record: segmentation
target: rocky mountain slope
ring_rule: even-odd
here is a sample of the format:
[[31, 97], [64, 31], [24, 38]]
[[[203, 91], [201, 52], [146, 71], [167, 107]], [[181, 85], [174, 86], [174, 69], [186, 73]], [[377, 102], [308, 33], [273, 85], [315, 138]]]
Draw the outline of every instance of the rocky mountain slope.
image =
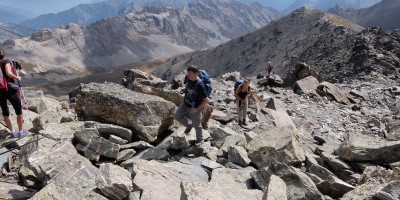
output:
[[383, 0], [332, 0], [328, 1], [322, 0], [297, 0], [287, 8], [285, 9], [285, 13], [288, 13], [302, 7], [313, 8], [324, 10], [328, 10], [328, 9], [333, 7], [336, 5], [338, 5], [344, 8], [356, 8], [354, 9], [365, 8], [371, 6]]
[[197, 52], [182, 56], [171, 58], [170, 62], [156, 70], [155, 75], [168, 79], [181, 72], [188, 66], [194, 64], [206, 70], [214, 77], [233, 71], [241, 71], [244, 76], [254, 76], [266, 70], [267, 62], [271, 61], [274, 66], [274, 72], [278, 74], [285, 79], [290, 77], [288, 75], [289, 69], [297, 63], [305, 61], [314, 66], [324, 80], [329, 80], [333, 82], [340, 82], [348, 78], [368, 74], [372, 71], [388, 74], [399, 75], [399, 41], [398, 32], [387, 33], [382, 30], [374, 28], [364, 30], [361, 26], [355, 24], [331, 14], [322, 11], [311, 9], [299, 9], [291, 14], [272, 23], [254, 32], [245, 35], [218, 46], [218, 47], [201, 52]]
[[1, 43], [9, 39], [17, 39], [23, 37], [27, 37], [31, 35], [32, 33], [36, 31], [36, 30], [26, 27], [14, 24], [12, 24], [0, 23], [0, 43]]
[[[2, 184], [0, 198], [39, 199], [147, 199], [228, 199], [232, 200], [291, 199], [396, 199], [400, 194], [400, 156], [397, 152], [400, 146], [400, 89], [397, 83], [389, 77], [381, 74], [377, 77], [370, 75], [368, 80], [356, 80], [342, 84], [320, 82], [312, 66], [299, 62], [293, 69], [294, 84], [286, 88], [281, 87], [282, 83], [276, 74], [267, 77], [263, 74], [253, 78], [254, 93], [249, 100], [248, 126], [238, 126], [232, 86], [241, 75], [238, 71], [212, 80], [214, 91], [211, 96], [210, 105], [203, 112], [204, 117], [209, 119], [207, 130], [203, 130], [205, 141], [194, 145], [195, 132], [184, 133], [185, 128], [173, 121], [173, 113], [182, 101], [181, 93], [182, 83], [178, 81], [170, 84], [156, 77], [134, 69], [124, 71], [123, 85], [112, 83], [97, 83], [83, 84], [70, 92], [70, 102], [59, 102], [43, 95], [42, 91], [28, 91], [29, 108], [33, 123], [25, 119], [25, 127], [32, 133], [26, 138], [10, 138], [7, 134], [7, 129], [0, 124], [0, 180]], [[182, 75], [174, 80], [184, 80]], [[7, 161], [1, 159], [4, 154]]]
[[69, 25], [64, 28], [52, 29], [44, 29], [34, 33], [28, 40], [15, 40], [2, 45], [8, 49], [9, 56], [27, 63], [38, 66], [34, 69], [37, 73], [51, 70], [63, 74], [71, 72], [82, 71], [87, 67], [104, 67], [109, 68], [126, 64], [157, 58], [167, 57], [196, 49], [202, 49], [214, 46], [258, 28], [281, 16], [277, 11], [265, 8], [257, 4], [246, 5], [235, 1], [217, 1], [205, 0], [180, 9], [152, 7], [147, 7], [140, 11], [99, 21], [86, 27], [73, 24]]
[[367, 8], [356, 10], [358, 9], [345, 9], [339, 6], [335, 6], [327, 11], [342, 17], [350, 20], [365, 27], [372, 26], [378, 26], [386, 30], [392, 30], [400, 28], [400, 24], [399, 19], [400, 15], [398, 11], [400, 8], [400, 2], [395, 0], [383, 0], [383, 1], [372, 6]]
[[120, 10], [130, 2], [129, 0], [119, 0], [117, 1], [107, 1], [91, 4], [81, 4], [72, 8], [58, 13], [54, 13], [44, 14], [32, 19], [21, 22], [21, 25], [26, 26], [37, 29], [48, 28], [53, 28], [65, 26], [71, 23], [87, 25], [94, 22], [108, 17], [112, 17], [116, 15]]

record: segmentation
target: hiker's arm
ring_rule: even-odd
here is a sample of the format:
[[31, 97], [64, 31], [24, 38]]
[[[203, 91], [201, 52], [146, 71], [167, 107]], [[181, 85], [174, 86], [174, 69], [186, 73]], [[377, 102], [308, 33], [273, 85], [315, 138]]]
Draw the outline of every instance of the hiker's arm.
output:
[[7, 63], [5, 67], [6, 72], [7, 76], [13, 79], [15, 79], [19, 81], [21, 81], [21, 77], [16, 75], [12, 72], [10, 63]]
[[251, 97], [251, 93], [252, 93], [250, 86], [248, 89], [249, 90], [246, 96], [247, 99], [250, 95]]
[[205, 106], [208, 102], [209, 101], [207, 97], [206, 98], [205, 97], [197, 108], [193, 108], [191, 109], [191, 113], [196, 113], [204, 107], [205, 107]]

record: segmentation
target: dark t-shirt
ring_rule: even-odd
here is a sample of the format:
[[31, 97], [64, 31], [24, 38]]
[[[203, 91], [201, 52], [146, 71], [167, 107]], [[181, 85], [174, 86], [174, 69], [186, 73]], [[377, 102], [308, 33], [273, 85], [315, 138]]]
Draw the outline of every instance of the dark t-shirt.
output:
[[195, 81], [187, 80], [186, 86], [185, 93], [184, 101], [186, 105], [187, 106], [191, 108], [193, 107], [193, 102], [194, 104], [195, 109], [196, 108], [200, 105], [203, 100], [203, 99], [207, 97], [207, 95], [204, 83], [200, 80]]

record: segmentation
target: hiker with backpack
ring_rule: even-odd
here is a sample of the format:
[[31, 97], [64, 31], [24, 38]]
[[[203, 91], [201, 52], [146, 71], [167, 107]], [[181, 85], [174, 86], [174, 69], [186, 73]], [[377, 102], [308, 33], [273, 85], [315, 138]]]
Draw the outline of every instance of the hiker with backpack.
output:
[[247, 115], [248, 103], [248, 98], [251, 94], [250, 79], [243, 79], [245, 80], [240, 80], [236, 82], [234, 88], [236, 100], [236, 102], [238, 110], [238, 122], [240, 126], [243, 125], [247, 125], [246, 119]]
[[[3, 60], [5, 56], [4, 50], [0, 49], [0, 62], [1, 66], [0, 81], [0, 104], [3, 115], [4, 121], [7, 127], [11, 132], [11, 137], [24, 137], [29, 133], [23, 129], [23, 120], [21, 99], [18, 92], [19, 88], [15, 83], [14, 79], [21, 82], [21, 77], [17, 75], [16, 70], [13, 64], [10, 60]], [[7, 100], [10, 102], [14, 109], [17, 116], [17, 120], [18, 130], [14, 130], [11, 122], [9, 118], [10, 112], [7, 104]]]
[[196, 143], [199, 144], [203, 143], [203, 139], [201, 121], [201, 116], [203, 108], [207, 105], [208, 101], [208, 97], [211, 92], [211, 85], [208, 74], [194, 66], [187, 67], [187, 80], [185, 80], [186, 85], [185, 92], [184, 100], [175, 113], [174, 118], [184, 126], [186, 127], [185, 134], [188, 134], [193, 127], [196, 131]]

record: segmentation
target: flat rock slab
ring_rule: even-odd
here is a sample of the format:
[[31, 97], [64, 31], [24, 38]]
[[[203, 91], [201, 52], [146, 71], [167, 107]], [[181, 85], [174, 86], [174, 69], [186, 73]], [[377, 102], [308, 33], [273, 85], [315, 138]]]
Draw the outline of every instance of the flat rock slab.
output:
[[276, 160], [282, 162], [286, 164], [293, 165], [298, 164], [305, 160], [305, 156], [304, 151], [298, 137], [297, 131], [291, 127], [280, 128], [276, 127], [271, 127], [267, 129], [254, 130], [260, 133], [252, 140], [246, 145], [249, 157], [254, 164], [259, 167], [264, 167], [269, 166], [272, 160]]
[[[99, 197], [94, 194], [92, 194], [97, 187], [95, 180], [100, 177], [100, 170], [94, 166], [84, 157], [78, 154], [72, 143], [68, 141], [57, 143], [53, 146], [41, 148], [32, 153], [27, 160], [31, 170], [35, 172], [36, 177], [44, 183], [44, 185], [48, 184], [52, 183], [54, 187], [52, 188], [47, 188], [48, 185], [46, 187], [48, 190], [58, 194], [65, 199], [99, 199]], [[41, 199], [39, 196], [32, 199]], [[48, 195], [47, 191], [44, 195]]]
[[29, 190], [21, 186], [13, 184], [10, 184], [5, 182], [1, 182], [0, 185], [0, 199], [28, 199], [33, 196], [33, 195], [37, 192], [33, 190]]
[[75, 132], [83, 128], [84, 125], [83, 122], [66, 122], [68, 123], [64, 123], [58, 124], [60, 123], [54, 123], [48, 124], [42, 133], [45, 137], [58, 141], [65, 139], [69, 140], [73, 139], [74, 135]]
[[147, 161], [141, 160], [134, 165], [134, 172], [135, 176], [133, 182], [135, 185], [143, 191], [141, 199], [153, 200], [157, 199], [164, 199], [179, 200], [181, 197], [181, 192], [180, 185], [182, 181], [207, 182], [209, 177], [205, 171], [201, 167], [193, 165], [185, 164], [178, 162], [169, 162]]
[[182, 190], [182, 195], [181, 200], [202, 200], [206, 199], [221, 200], [229, 199], [230, 200], [258, 200], [262, 199], [263, 193], [261, 190], [251, 190], [242, 188], [238, 188], [236, 184], [222, 184], [210, 182], [209, 183], [205, 182], [182, 182], [181, 186]]
[[361, 162], [366, 161], [372, 162], [390, 163], [400, 161], [400, 154], [398, 153], [400, 148], [400, 141], [388, 141], [375, 137], [366, 135], [358, 134], [350, 134], [347, 141], [343, 142], [337, 152], [337, 153], [341, 159], [349, 161], [356, 161]]

